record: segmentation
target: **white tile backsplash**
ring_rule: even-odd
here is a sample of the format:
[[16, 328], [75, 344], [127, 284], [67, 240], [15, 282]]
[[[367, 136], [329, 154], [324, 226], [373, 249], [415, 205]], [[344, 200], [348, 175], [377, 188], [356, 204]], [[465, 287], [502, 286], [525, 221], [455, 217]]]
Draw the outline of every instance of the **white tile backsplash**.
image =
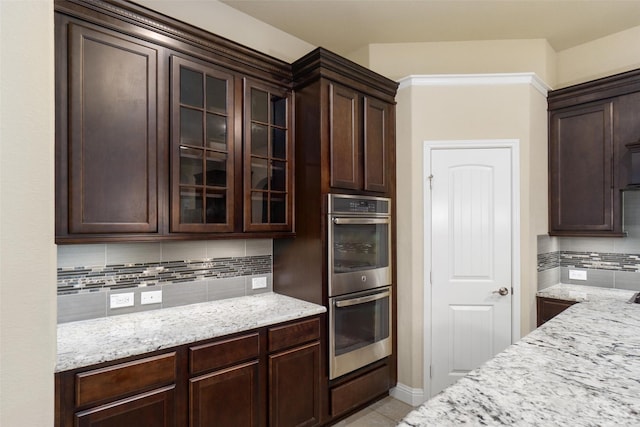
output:
[[106, 263], [106, 244], [87, 244], [83, 245], [57, 245], [57, 268], [71, 268], [79, 266], [89, 267], [98, 266], [104, 266]]
[[106, 244], [106, 265], [123, 264], [148, 263], [159, 262], [161, 261], [161, 243], [121, 243], [117, 244]]
[[220, 240], [218, 241], [215, 240], [211, 241], [207, 241], [206, 248], [206, 254], [207, 258], [216, 258], [239, 257], [243, 257], [246, 253], [246, 240]]

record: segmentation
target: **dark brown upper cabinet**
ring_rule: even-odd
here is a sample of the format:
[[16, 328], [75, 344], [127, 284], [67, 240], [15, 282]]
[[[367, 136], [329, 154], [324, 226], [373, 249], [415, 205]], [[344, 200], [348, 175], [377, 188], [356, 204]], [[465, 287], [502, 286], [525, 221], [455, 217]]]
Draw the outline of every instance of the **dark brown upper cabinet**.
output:
[[291, 65], [154, 12], [130, 2], [93, 0], [55, 0], [56, 86], [56, 243], [65, 243], [242, 237], [280, 237], [293, 235], [293, 195], [292, 78]]
[[293, 217], [292, 195], [293, 187], [293, 147], [291, 135], [291, 93], [280, 88], [266, 85], [250, 80], [245, 80], [244, 98], [245, 102], [244, 187], [244, 231], [256, 231], [273, 230], [286, 231], [292, 229]]
[[320, 163], [322, 192], [368, 193], [391, 196], [395, 182], [395, 103], [396, 83], [340, 57], [322, 48], [318, 48], [293, 64], [294, 82], [296, 93], [296, 136], [302, 155], [297, 157], [298, 169]]
[[234, 228], [234, 185], [236, 178], [234, 171], [235, 148], [242, 142], [235, 137], [234, 75], [229, 72], [176, 56], [171, 56], [171, 98], [171, 232], [232, 232]]
[[621, 190], [630, 183], [629, 167], [630, 157], [626, 144], [640, 139], [640, 123], [637, 119], [640, 109], [640, 71], [633, 71], [550, 92], [548, 97], [549, 109], [549, 234], [561, 236], [622, 236]]
[[552, 194], [551, 213], [551, 230], [558, 232], [614, 232], [614, 201], [616, 193], [613, 184], [613, 151], [612, 118], [613, 106], [610, 101], [593, 105], [572, 107], [552, 113], [550, 122], [551, 130], [549, 161], [550, 173], [550, 194]]
[[158, 161], [157, 107], [157, 87], [158, 49], [150, 44], [106, 29], [71, 23], [65, 26], [57, 25], [57, 75], [58, 94], [57, 123], [59, 141], [57, 155], [57, 231], [66, 234], [127, 233], [156, 233], [158, 229], [158, 176], [162, 169]]

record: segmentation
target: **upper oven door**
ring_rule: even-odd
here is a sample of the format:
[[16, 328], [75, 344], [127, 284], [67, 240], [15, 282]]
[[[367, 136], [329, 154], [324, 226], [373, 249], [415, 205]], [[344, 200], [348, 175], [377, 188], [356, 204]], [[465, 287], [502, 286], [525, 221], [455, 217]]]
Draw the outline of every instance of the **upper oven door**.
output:
[[329, 217], [330, 223], [328, 240], [329, 258], [329, 296], [333, 296], [390, 285], [391, 281], [391, 270], [390, 217], [369, 218], [337, 216], [333, 215]]

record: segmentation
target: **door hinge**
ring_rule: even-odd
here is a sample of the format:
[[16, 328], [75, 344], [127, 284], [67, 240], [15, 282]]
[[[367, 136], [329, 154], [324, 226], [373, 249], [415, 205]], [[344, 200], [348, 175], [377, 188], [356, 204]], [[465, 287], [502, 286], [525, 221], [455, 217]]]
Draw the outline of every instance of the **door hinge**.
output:
[[432, 189], [432, 185], [433, 179], [434, 178], [433, 174], [431, 174], [427, 177], [429, 181], [429, 188]]
[[431, 379], [433, 377], [432, 372], [432, 367], [430, 364], [429, 371], [429, 378]]

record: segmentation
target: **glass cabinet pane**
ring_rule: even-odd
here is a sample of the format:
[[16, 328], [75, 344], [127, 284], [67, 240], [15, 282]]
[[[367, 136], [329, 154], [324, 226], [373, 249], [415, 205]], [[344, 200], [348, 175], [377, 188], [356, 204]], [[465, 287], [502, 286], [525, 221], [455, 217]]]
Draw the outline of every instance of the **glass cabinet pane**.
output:
[[226, 191], [207, 190], [206, 197], [206, 223], [225, 223], [227, 219], [226, 208], [227, 200], [226, 195]]
[[286, 129], [273, 128], [272, 137], [272, 157], [280, 159], [286, 159]]
[[250, 206], [245, 213], [251, 218], [245, 218], [245, 228], [249, 230], [268, 230], [270, 225], [276, 225], [272, 230], [289, 230], [289, 173], [288, 169], [290, 165], [289, 152], [289, 107], [290, 97], [279, 90], [273, 92], [268, 89], [252, 87], [244, 94], [251, 99], [245, 110], [250, 117], [250, 126], [245, 128], [248, 132], [248, 155], [245, 161], [245, 167], [250, 168], [250, 179], [245, 184], [245, 191], [250, 192]]
[[191, 106], [199, 107], [203, 107], [203, 74], [198, 72], [193, 71], [184, 67], [180, 67], [180, 103]]
[[251, 165], [251, 189], [269, 190], [268, 175], [268, 161], [265, 159], [253, 158]]
[[213, 152], [208, 152], [206, 162], [206, 186], [226, 187], [227, 183], [227, 155], [223, 153]]
[[282, 224], [286, 222], [286, 194], [276, 194], [271, 195], [270, 210], [270, 223], [278, 223]]
[[206, 130], [207, 134], [207, 147], [218, 150], [226, 151], [227, 131], [227, 117], [207, 113], [207, 126]]
[[251, 91], [251, 120], [267, 123], [269, 122], [269, 110], [268, 93], [264, 91], [253, 88]]
[[190, 149], [182, 147], [180, 151], [180, 184], [193, 185], [201, 185], [203, 182], [203, 163], [202, 150]]
[[251, 219], [252, 223], [269, 223], [268, 212], [268, 193], [253, 192], [251, 196]]
[[271, 99], [272, 107], [272, 123], [276, 126], [283, 127], [287, 126], [286, 120], [287, 110], [287, 99], [273, 95]]
[[206, 110], [224, 114], [228, 112], [226, 106], [227, 100], [227, 81], [209, 76], [206, 77]]
[[183, 107], [180, 107], [180, 143], [185, 145], [202, 146], [203, 142], [203, 112]]
[[202, 204], [202, 189], [186, 188], [180, 188], [180, 222], [185, 224], [192, 223], [203, 223]]
[[172, 109], [172, 139], [170, 164], [172, 169], [172, 200], [179, 205], [171, 209], [171, 232], [232, 232], [234, 225], [232, 221], [234, 212], [231, 198], [234, 193], [234, 145], [234, 92], [235, 75], [231, 72], [209, 65], [177, 56], [172, 56], [172, 85], [171, 89]]
[[286, 191], [286, 163], [279, 161], [271, 161], [271, 170], [270, 174], [271, 178], [271, 183], [270, 190], [277, 191]]
[[251, 154], [255, 156], [268, 157], [268, 126], [252, 123], [251, 128]]

